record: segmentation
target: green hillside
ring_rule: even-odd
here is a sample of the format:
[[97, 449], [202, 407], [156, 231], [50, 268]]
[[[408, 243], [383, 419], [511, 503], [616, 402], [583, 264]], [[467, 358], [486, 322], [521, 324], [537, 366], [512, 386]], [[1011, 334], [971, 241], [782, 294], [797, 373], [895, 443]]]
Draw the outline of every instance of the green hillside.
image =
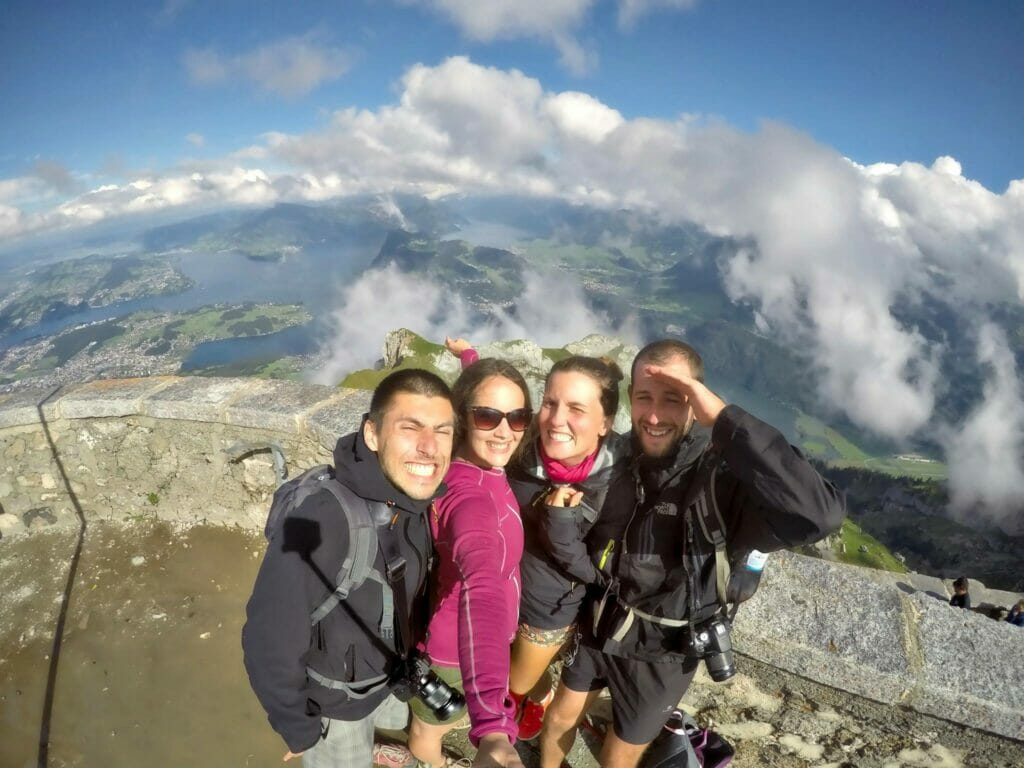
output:
[[882, 543], [866, 532], [854, 520], [846, 519], [838, 535], [842, 546], [836, 548], [835, 553], [837, 559], [843, 562], [886, 571], [901, 573], [907, 572], [907, 567], [888, 550]]
[[406, 331], [408, 335], [405, 347], [407, 352], [394, 368], [372, 369], [364, 369], [350, 373], [338, 386], [345, 388], [368, 390], [373, 390], [382, 379], [394, 370], [413, 368], [421, 368], [438, 372], [433, 361], [445, 350], [444, 346], [433, 343], [416, 334]]

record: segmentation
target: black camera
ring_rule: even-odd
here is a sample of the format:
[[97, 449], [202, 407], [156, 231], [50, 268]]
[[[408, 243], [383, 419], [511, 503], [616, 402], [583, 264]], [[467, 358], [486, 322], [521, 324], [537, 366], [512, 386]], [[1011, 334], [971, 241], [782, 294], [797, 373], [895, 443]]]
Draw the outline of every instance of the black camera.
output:
[[407, 660], [404, 665], [403, 671], [398, 680], [394, 693], [400, 700], [405, 701], [414, 696], [421, 700], [441, 722], [448, 722], [465, 707], [465, 698], [461, 693], [450, 686], [430, 669], [429, 661], [422, 656], [417, 655]]
[[684, 634], [685, 651], [687, 655], [704, 660], [709, 675], [714, 682], [722, 682], [732, 677], [736, 673], [729, 626], [725, 619], [717, 615], [701, 623], [689, 626]]

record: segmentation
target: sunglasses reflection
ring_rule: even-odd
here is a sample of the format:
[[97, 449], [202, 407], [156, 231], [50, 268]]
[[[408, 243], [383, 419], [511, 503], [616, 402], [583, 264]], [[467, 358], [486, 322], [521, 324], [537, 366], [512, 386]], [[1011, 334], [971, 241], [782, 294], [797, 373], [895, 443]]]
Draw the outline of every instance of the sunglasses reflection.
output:
[[510, 429], [515, 432], [522, 432], [527, 428], [532, 418], [532, 410], [528, 408], [521, 408], [507, 412], [503, 412], [497, 409], [479, 406], [470, 408], [474, 427], [483, 430], [493, 430], [497, 428], [503, 419], [507, 421]]

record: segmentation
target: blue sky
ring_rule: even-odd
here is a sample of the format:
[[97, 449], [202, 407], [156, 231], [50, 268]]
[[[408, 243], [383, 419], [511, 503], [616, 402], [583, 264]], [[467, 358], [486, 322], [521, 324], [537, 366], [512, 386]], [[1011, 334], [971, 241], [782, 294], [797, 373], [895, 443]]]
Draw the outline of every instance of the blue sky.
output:
[[[7, 0], [0, 23], [0, 251], [30, 259], [29, 238], [43, 250], [66, 237], [88, 239], [99, 221], [126, 230], [227, 207], [265, 207], [283, 201], [325, 205], [345, 196], [367, 194], [400, 227], [404, 222], [390, 193], [525, 195], [639, 212], [669, 223], [689, 222], [749, 244], [718, 265], [730, 298], [755, 308], [758, 330], [813, 356], [823, 402], [867, 429], [895, 440], [925, 433], [945, 446], [958, 507], [977, 499], [1018, 510], [1024, 479], [1024, 398], [1019, 331], [1003, 327], [1024, 299], [1024, 2], [740, 0], [366, 0], [274, 3], [257, 0], [60, 3]], [[892, 309], [930, 296], [939, 295], [974, 336], [985, 398], [955, 425], [941, 412], [943, 344], [926, 338]]]
[[[1024, 178], [1024, 88], [1024, 4], [1017, 2], [741, 2], [706, 0], [677, 7], [654, 4], [628, 27], [619, 22], [620, 5], [611, 1], [568, 0], [569, 23], [546, 25], [572, 39], [590, 60], [581, 72], [560, 61], [559, 47], [545, 31], [509, 29], [475, 36], [433, 4], [362, 0], [341, 3], [271, 2], [64, 3], [58, 13], [49, 3], [7, 1], [0, 23], [0, 102], [5, 105], [0, 131], [0, 179], [24, 176], [40, 161], [79, 175], [168, 166], [186, 157], [213, 157], [244, 147], [266, 131], [299, 132], [315, 129], [331, 111], [348, 106], [375, 108], [395, 101], [398, 78], [414, 63], [434, 65], [458, 53], [481, 65], [519, 69], [551, 91], [580, 90], [629, 117], [674, 117], [684, 112], [715, 116], [743, 130], [754, 130], [763, 118], [779, 120], [861, 163], [916, 161], [927, 165], [943, 154], [959, 160], [965, 175], [1000, 193], [1011, 179]], [[326, 77], [305, 93], [270, 92], [237, 73], [218, 83], [201, 84], [188, 74], [187, 52], [210, 50], [223, 61], [290, 38], [339, 55], [344, 72]]]

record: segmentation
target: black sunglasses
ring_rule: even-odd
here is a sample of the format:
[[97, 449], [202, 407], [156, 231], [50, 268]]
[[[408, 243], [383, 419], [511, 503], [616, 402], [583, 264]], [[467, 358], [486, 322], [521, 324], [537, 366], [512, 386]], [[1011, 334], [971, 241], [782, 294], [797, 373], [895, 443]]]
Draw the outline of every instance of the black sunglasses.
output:
[[507, 419], [509, 427], [513, 432], [522, 432], [528, 427], [533, 415], [532, 410], [528, 408], [516, 409], [506, 413], [496, 409], [487, 407], [471, 407], [472, 420], [475, 428], [488, 431], [496, 429], [503, 419]]

